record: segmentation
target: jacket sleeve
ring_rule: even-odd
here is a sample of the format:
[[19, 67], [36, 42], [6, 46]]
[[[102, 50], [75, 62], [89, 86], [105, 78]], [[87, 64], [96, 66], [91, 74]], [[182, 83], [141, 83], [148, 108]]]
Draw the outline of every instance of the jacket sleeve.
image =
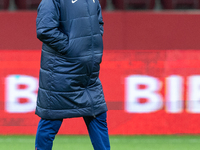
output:
[[102, 15], [101, 6], [99, 2], [98, 11], [98, 17], [100, 28], [100, 32], [103, 37], [104, 30], [103, 26], [104, 24]]
[[64, 54], [67, 52], [68, 42], [68, 36], [62, 32], [61, 31], [59, 28], [60, 10], [60, 5], [59, 0], [42, 0], [38, 8], [37, 19], [36, 18], [37, 37], [38, 39], [52, 48], [61, 53]]

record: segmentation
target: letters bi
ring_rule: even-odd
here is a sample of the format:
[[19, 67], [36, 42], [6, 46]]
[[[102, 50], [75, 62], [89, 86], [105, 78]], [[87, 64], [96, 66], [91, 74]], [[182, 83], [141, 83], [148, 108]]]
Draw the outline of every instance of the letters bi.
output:
[[[164, 92], [161, 92], [161, 88], [163, 88], [164, 83], [163, 83], [157, 78], [151, 76], [141, 75], [131, 75], [125, 79], [125, 110], [130, 113], [146, 113], [155, 112], [163, 108], [165, 108], [166, 112], [169, 113], [179, 113], [183, 112], [185, 106], [184, 105], [184, 96], [185, 94], [186, 102], [186, 110], [190, 113], [200, 113], [200, 76], [196, 75], [190, 76], [186, 78], [186, 80], [184, 83], [184, 78], [178, 75], [172, 75], [166, 78]], [[147, 101], [141, 102], [140, 103], [140, 99], [144, 99]], [[183, 86], [185, 82], [187, 86]], [[143, 88], [139, 87], [143, 86]]]

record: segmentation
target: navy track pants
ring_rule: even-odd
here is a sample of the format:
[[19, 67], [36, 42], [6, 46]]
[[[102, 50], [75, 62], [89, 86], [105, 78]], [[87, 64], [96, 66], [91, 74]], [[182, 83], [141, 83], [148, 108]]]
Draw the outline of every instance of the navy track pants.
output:
[[[106, 112], [94, 117], [93, 116], [83, 117], [83, 118], [87, 127], [88, 131], [94, 150], [110, 150], [110, 145], [108, 132], [107, 123], [106, 118], [107, 120], [107, 114]], [[38, 150], [52, 150], [53, 142], [54, 139], [59, 130], [63, 120], [51, 120], [41, 119], [38, 125], [38, 127], [35, 142], [35, 149]]]

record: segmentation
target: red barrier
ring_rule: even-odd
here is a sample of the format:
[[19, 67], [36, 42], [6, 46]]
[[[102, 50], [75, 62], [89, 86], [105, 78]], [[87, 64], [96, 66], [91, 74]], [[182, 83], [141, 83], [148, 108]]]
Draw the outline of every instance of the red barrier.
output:
[[[200, 35], [200, 29], [199, 31], [200, 22], [198, 21], [200, 16], [199, 12], [167, 12], [136, 12], [118, 11], [108, 12], [104, 11], [103, 16], [105, 24], [104, 26], [105, 32], [103, 37], [104, 39], [104, 48], [107, 50], [157, 50], [180, 49], [185, 49], [183, 50], [192, 49], [200, 49], [199, 43]], [[36, 37], [36, 11], [25, 12], [0, 12], [0, 17], [1, 21], [0, 26], [0, 39], [1, 43], [0, 45], [0, 49], [4, 50], [7, 49], [21, 50], [34, 49], [36, 50], [41, 49], [41, 43]]]
[[[199, 55], [200, 51], [199, 41], [200, 37], [199, 28], [200, 24], [199, 19], [199, 13], [183, 12], [103, 12], [103, 16], [105, 24], [104, 45], [104, 54], [100, 76], [103, 86], [108, 107], [108, 125], [110, 134], [175, 134], [179, 133], [184, 134], [200, 134], [200, 125], [199, 116], [200, 111], [199, 100], [200, 102], [199, 89], [200, 85], [199, 80], [200, 70], [198, 65], [200, 62]], [[0, 50], [0, 114], [0, 134], [35, 134], [39, 118], [34, 113], [38, 82], [39, 66], [41, 43], [36, 37], [36, 28], [35, 24], [36, 12], [0, 12], [1, 23], [0, 26]], [[66, 119], [61, 127], [60, 134], [87, 134], [86, 128], [81, 118]]]
[[[104, 53], [100, 76], [103, 86], [106, 100], [109, 108], [108, 115], [108, 125], [110, 134], [127, 134], [125, 135], [139, 134], [200, 134], [200, 123], [199, 119], [200, 115], [200, 70], [198, 65], [200, 62], [200, 51], [196, 50], [187, 50], [183, 51], [179, 50], [117, 50], [105, 50]], [[37, 94], [40, 53], [39, 49], [34, 51], [30, 50], [25, 51], [21, 50], [2, 50], [0, 53], [0, 80], [1, 78], [0, 87], [0, 134], [35, 134], [39, 118], [34, 114], [35, 102]], [[65, 119], [59, 134], [88, 134], [82, 118]]]

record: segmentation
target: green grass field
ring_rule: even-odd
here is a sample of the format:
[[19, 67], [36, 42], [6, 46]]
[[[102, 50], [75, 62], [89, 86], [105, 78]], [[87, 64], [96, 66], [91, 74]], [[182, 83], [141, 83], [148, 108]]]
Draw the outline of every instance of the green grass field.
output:
[[[196, 150], [200, 149], [200, 136], [191, 136], [193, 135], [188, 136], [185, 135], [181, 136], [171, 135], [169, 136], [110, 136], [111, 150]], [[71, 136], [57, 135], [55, 140], [54, 143], [53, 150], [93, 150], [90, 140], [88, 136]], [[33, 150], [34, 148], [34, 136], [26, 136], [22, 135], [24, 136], [0, 136], [0, 150]]]

